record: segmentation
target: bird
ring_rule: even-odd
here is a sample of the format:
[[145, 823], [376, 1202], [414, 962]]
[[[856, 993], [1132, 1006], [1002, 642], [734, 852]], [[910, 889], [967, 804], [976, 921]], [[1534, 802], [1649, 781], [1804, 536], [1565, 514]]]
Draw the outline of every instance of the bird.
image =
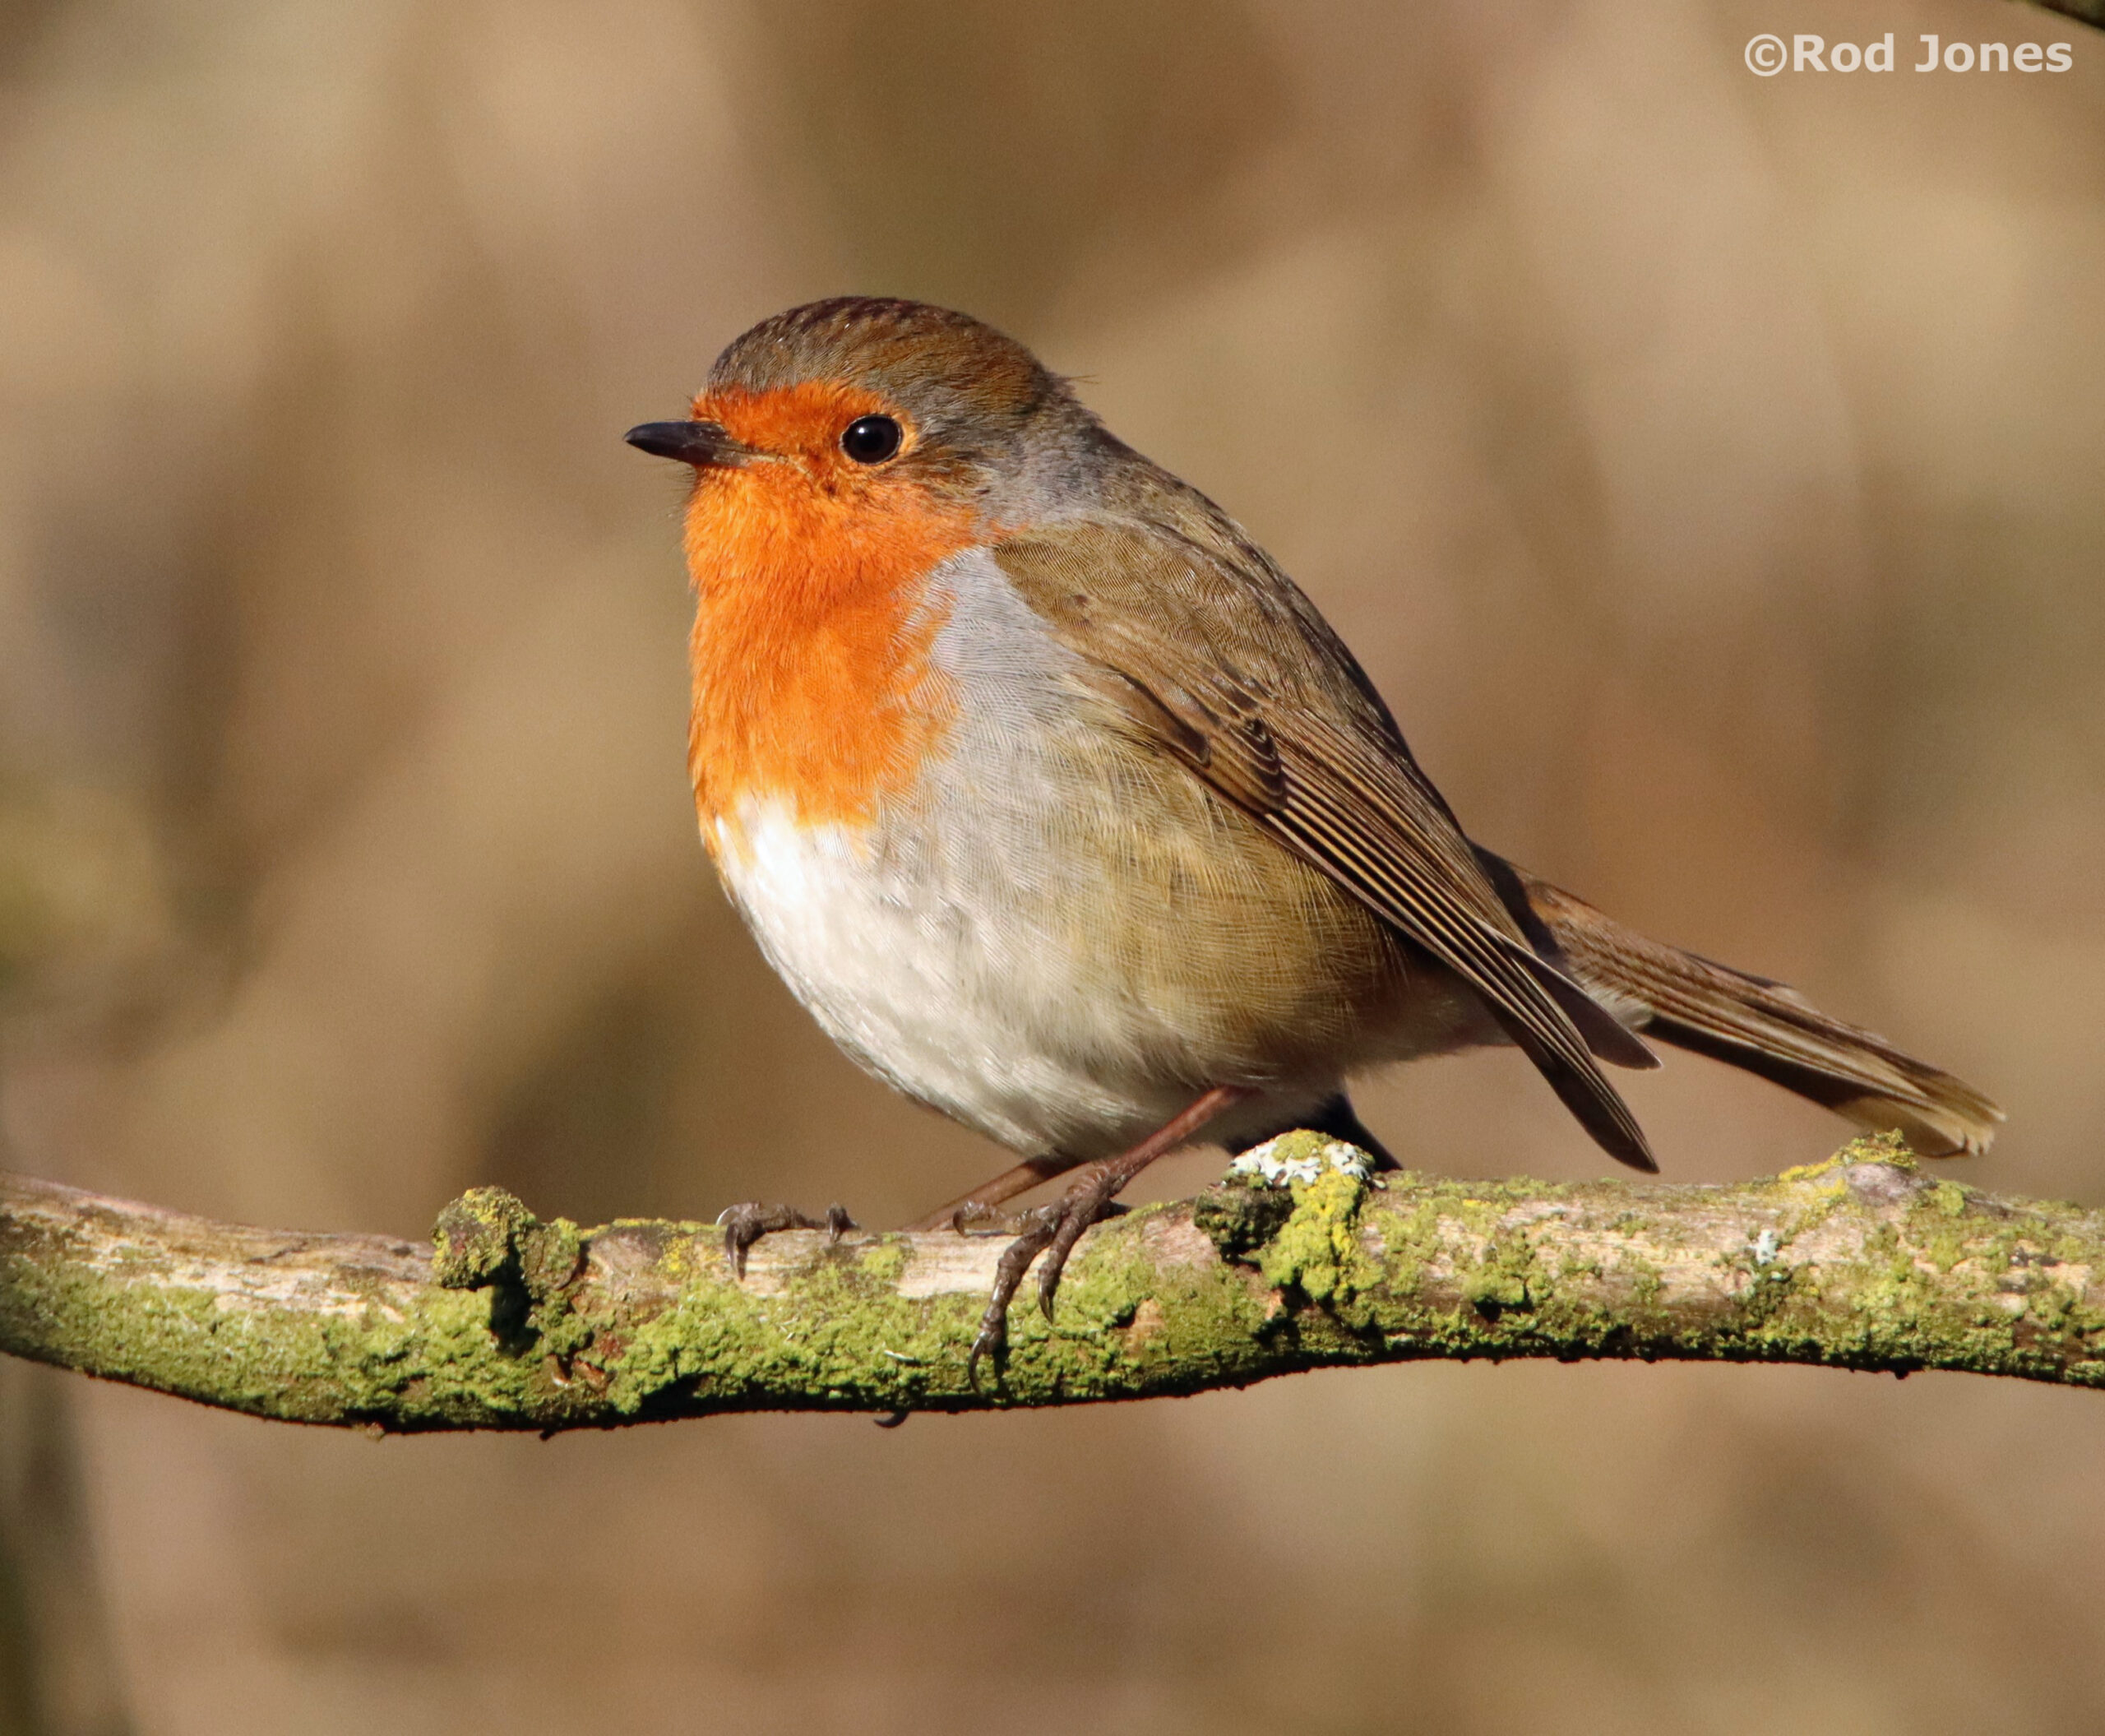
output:
[[[1005, 1225], [1010, 1234], [968, 1363], [1006, 1354], [1007, 1308], [1033, 1262], [1048, 1319], [1071, 1250], [1150, 1161], [1201, 1133], [1238, 1150], [1293, 1127], [1328, 1132], [1398, 1167], [1351, 1106], [1348, 1079], [1379, 1066], [1497, 1044], [1517, 1049], [1603, 1151], [1638, 1171], [1657, 1169], [1644, 1132], [1605, 1069], [1659, 1066], [1648, 1039], [1730, 1062], [1932, 1156], [1984, 1152], [2003, 1113], [1973, 1086], [1817, 1008], [1791, 988], [1649, 938], [1473, 840], [1413, 755], [1386, 702], [1315, 604], [1233, 519], [1196, 489], [1122, 442], [1022, 344], [971, 316], [911, 300], [849, 295], [769, 317], [724, 347], [683, 418], [631, 428], [631, 446], [692, 468], [682, 544], [695, 601], [688, 759], [701, 836], [727, 891], [775, 970], [838, 1045], [871, 1075], [1016, 1153], [1016, 1164], [910, 1227]], [[748, 1201], [721, 1220], [734, 1272], [760, 1234], [821, 1222], [790, 1206]], [[1002, 1202], [1071, 1170], [1072, 1181], [1050, 1204], [1002, 1221]]]

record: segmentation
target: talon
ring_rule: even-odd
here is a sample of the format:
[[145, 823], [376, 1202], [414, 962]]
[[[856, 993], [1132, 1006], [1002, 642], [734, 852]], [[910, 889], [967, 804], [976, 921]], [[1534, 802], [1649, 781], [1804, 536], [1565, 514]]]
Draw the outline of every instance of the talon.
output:
[[978, 1367], [983, 1355], [998, 1365], [1005, 1358], [1007, 1347], [1006, 1315], [1008, 1298], [1003, 1295], [998, 1276], [994, 1294], [985, 1308], [968, 1354], [966, 1368], [968, 1384], [976, 1391], [978, 1387]]
[[734, 1280], [742, 1281], [745, 1275], [747, 1250], [764, 1234], [793, 1229], [827, 1229], [829, 1245], [838, 1242], [844, 1230], [858, 1227], [842, 1206], [837, 1203], [829, 1207], [825, 1220], [815, 1219], [793, 1207], [748, 1201], [724, 1208], [715, 1221], [723, 1227], [724, 1253]]
[[967, 1359], [967, 1381], [977, 1388], [977, 1366], [983, 1355], [999, 1362], [1006, 1353], [1006, 1310], [1031, 1263], [1055, 1234], [1062, 1206], [1057, 1204], [1038, 1208], [1022, 1215], [1026, 1226], [1001, 1254], [990, 1298]]
[[1055, 1299], [1061, 1275], [1064, 1267], [1064, 1257], [1056, 1246], [1048, 1255], [1039, 1271], [1037, 1285], [1037, 1299], [1040, 1312], [1049, 1326], [1055, 1323]]
[[761, 1220], [766, 1210], [759, 1202], [744, 1202], [726, 1207], [715, 1220], [723, 1229], [722, 1242], [725, 1257], [735, 1281], [742, 1281], [745, 1274], [747, 1249], [764, 1231]]
[[1054, 1302], [1069, 1257], [1082, 1234], [1096, 1223], [1128, 1210], [1111, 1197], [1122, 1180], [1108, 1169], [1094, 1166], [1075, 1183], [1060, 1204], [1058, 1221], [1038, 1275], [1038, 1295], [1040, 1310], [1049, 1324], [1054, 1321]]
[[978, 1367], [983, 1356], [989, 1357], [997, 1363], [1004, 1357], [1006, 1349], [1005, 1318], [992, 1319], [984, 1316], [968, 1354], [966, 1370], [968, 1382], [975, 1391], [978, 1389]]
[[[1219, 1113], [1251, 1095], [1249, 1087], [1221, 1085], [1209, 1090], [1143, 1141], [1118, 1156], [1086, 1165], [1060, 1201], [1024, 1213], [1018, 1221], [1020, 1232], [1001, 1255], [992, 1294], [967, 1357], [967, 1381], [977, 1388], [977, 1368], [983, 1355], [1000, 1359], [1006, 1349], [1006, 1310], [1033, 1259], [1042, 1251], [1051, 1250], [1039, 1280], [1039, 1303], [1049, 1322], [1066, 1260], [1080, 1236], [1092, 1224], [1124, 1208], [1113, 1204], [1116, 1195], [1157, 1157], [1181, 1144]], [[995, 1180], [986, 1191], [997, 1201], [1008, 1197], [1071, 1164], [1048, 1159], [1029, 1161]], [[965, 1215], [980, 1203], [969, 1195], [946, 1213], [951, 1227], [963, 1234]], [[939, 1227], [946, 1220], [939, 1215], [918, 1227]]]

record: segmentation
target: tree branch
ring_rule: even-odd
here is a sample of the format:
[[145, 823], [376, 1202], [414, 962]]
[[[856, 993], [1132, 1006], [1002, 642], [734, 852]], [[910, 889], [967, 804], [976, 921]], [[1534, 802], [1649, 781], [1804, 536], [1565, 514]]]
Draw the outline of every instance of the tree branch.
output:
[[442, 1215], [434, 1248], [357, 1234], [303, 1234], [230, 1225], [23, 1178], [0, 1177], [0, 1349], [262, 1417], [392, 1430], [604, 1427], [726, 1411], [780, 1409], [902, 1411], [1040, 1405], [1195, 1392], [1315, 1367], [1432, 1358], [1594, 1357], [1788, 1362], [1881, 1370], [1955, 1369], [2092, 1386], [2105, 1385], [2105, 1213], [2075, 1206], [2001, 1199], [1923, 1174], [1894, 1137], [1858, 1140], [1825, 1164], [1737, 1186], [1464, 1182], [1404, 1174], [1371, 1186], [1353, 1170], [1350, 1148], [1299, 1133], [1268, 1148], [1298, 1178], [1276, 1187], [1238, 1176], [1191, 1201], [1136, 1211], [1090, 1232], [1068, 1271], [1054, 1326], [1019, 1303], [1006, 1364], [969, 1382], [965, 1355], [1004, 1238], [955, 1234], [777, 1234], [755, 1247], [743, 1283], [731, 1280], [710, 1225], [632, 1220], [585, 1232], [562, 1219], [544, 1225], [501, 1189], [475, 1189]]

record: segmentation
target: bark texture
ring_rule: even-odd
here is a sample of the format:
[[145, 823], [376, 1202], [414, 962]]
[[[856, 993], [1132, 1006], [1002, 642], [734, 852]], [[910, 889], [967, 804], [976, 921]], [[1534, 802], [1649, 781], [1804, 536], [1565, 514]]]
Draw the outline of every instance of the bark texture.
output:
[[733, 1280], [710, 1224], [624, 1220], [596, 1229], [539, 1220], [502, 1190], [474, 1189], [440, 1215], [435, 1244], [234, 1226], [22, 1178], [0, 1178], [0, 1349], [263, 1417], [399, 1431], [482, 1428], [563, 1430], [760, 1408], [904, 1411], [1051, 1405], [1194, 1392], [1316, 1367], [1433, 1358], [1600, 1357], [1785, 1362], [1893, 1371], [1960, 1370], [2091, 1386], [2105, 1383], [2105, 1213], [2078, 1206], [1999, 1198], [1924, 1174], [1894, 1138], [1859, 1139], [1826, 1163], [1735, 1186], [1461, 1182], [1410, 1174], [1364, 1180], [1347, 1148], [1309, 1133], [1273, 1142], [1277, 1184], [1234, 1177], [1191, 1201], [1139, 1210], [1091, 1230], [1071, 1264], [1053, 1323], [1019, 1302], [1006, 1362], [969, 1382], [965, 1357], [1004, 1238], [932, 1234], [781, 1233], [756, 1246], [743, 1282]]

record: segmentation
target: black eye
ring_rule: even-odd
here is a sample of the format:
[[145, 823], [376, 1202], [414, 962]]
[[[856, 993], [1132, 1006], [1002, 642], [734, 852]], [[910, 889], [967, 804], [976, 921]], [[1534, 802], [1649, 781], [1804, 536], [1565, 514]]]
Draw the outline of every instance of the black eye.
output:
[[865, 465], [881, 463], [897, 453], [903, 437], [900, 424], [888, 416], [873, 415], [859, 418], [847, 427], [840, 438], [841, 449], [853, 460]]

